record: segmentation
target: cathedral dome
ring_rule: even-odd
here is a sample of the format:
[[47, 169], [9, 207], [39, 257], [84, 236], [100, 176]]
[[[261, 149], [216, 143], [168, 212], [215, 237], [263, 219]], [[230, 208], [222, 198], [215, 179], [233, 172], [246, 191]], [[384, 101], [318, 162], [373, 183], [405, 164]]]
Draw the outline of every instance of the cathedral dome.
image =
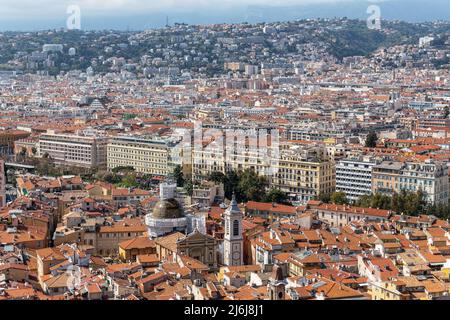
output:
[[181, 206], [178, 201], [172, 198], [170, 199], [162, 200], [156, 203], [156, 204], [151, 215], [153, 219], [174, 219], [183, 218], [184, 216]]

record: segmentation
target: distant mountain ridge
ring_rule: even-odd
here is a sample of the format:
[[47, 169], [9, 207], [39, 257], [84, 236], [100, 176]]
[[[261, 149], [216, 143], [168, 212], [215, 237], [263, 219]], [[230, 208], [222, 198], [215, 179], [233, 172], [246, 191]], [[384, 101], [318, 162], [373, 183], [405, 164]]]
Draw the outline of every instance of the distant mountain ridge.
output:
[[[123, 30], [142, 30], [150, 28], [159, 28], [165, 26], [167, 16], [170, 23], [181, 22], [192, 24], [238, 23], [243, 22], [255, 23], [262, 22], [287, 21], [308, 18], [323, 18], [344, 17], [362, 19], [368, 19], [367, 9], [369, 5], [375, 4], [380, 6], [383, 19], [392, 20], [400, 20], [408, 22], [416, 22], [442, 20], [450, 20], [449, 0], [436, 0], [432, 1], [420, 0], [393, 0], [376, 2], [363, 0], [326, 4], [310, 4], [291, 6], [281, 6], [243, 5], [225, 10], [216, 10], [209, 8], [193, 8], [189, 11], [179, 11], [175, 9], [169, 12], [162, 11], [131, 15], [119, 14], [108, 16], [100, 16], [92, 12], [83, 12], [82, 29], [87, 30], [102, 30], [106, 29]], [[15, 30], [30, 31], [65, 27], [65, 16], [58, 19], [37, 18], [32, 21], [23, 20], [19, 17], [10, 20], [0, 19], [0, 30]]]

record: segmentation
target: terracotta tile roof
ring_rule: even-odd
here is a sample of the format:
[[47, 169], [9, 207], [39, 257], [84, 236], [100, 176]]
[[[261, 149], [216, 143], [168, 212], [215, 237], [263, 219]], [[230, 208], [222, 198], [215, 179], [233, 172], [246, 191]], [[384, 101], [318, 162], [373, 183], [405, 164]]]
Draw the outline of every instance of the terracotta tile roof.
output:
[[129, 240], [122, 241], [119, 245], [119, 247], [126, 250], [136, 249], [155, 248], [156, 246], [154, 241], [149, 239], [148, 237], [137, 237]]
[[372, 208], [366, 208], [350, 206], [345, 205], [327, 204], [321, 204], [315, 208], [326, 211], [342, 212], [345, 213], [350, 213], [369, 216], [374, 216], [378, 217], [389, 218], [391, 214], [391, 211], [387, 210], [378, 209]]
[[249, 210], [262, 211], [267, 212], [284, 214], [289, 215], [293, 215], [297, 213], [297, 209], [296, 207], [279, 204], [266, 203], [250, 201], [245, 204], [246, 209]]

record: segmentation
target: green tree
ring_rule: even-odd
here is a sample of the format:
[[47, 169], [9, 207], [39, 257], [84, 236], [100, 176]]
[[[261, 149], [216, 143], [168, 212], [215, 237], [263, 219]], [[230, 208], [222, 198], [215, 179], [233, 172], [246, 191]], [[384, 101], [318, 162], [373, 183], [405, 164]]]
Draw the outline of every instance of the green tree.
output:
[[449, 106], [445, 106], [444, 109], [444, 118], [448, 118], [450, 114]]
[[120, 166], [113, 168], [111, 171], [114, 173], [127, 173], [134, 172], [135, 170], [135, 168], [131, 166]]
[[391, 197], [377, 193], [376, 194], [368, 195], [364, 195], [360, 197], [356, 203], [356, 205], [360, 207], [364, 207], [368, 208], [369, 207], [387, 210], [391, 209]]
[[350, 203], [349, 202], [345, 193], [343, 192], [334, 192], [331, 196], [330, 201], [335, 204], [341, 205], [346, 204]]
[[415, 193], [410, 192], [407, 194], [406, 203], [406, 208], [405, 213], [409, 215], [418, 215], [424, 213], [426, 209], [427, 203], [425, 194], [422, 189], [418, 188], [420, 189]]
[[138, 181], [137, 183], [136, 175], [134, 174], [126, 174], [122, 179], [121, 183], [120, 183], [123, 187], [128, 188], [138, 187], [139, 185]]
[[416, 193], [404, 190], [399, 193], [394, 193], [392, 197], [380, 194], [365, 195], [359, 198], [356, 205], [363, 207], [368, 207], [391, 210], [397, 213], [403, 213], [407, 215], [417, 215], [425, 213], [428, 211], [435, 212], [438, 208], [427, 206], [425, 193], [420, 188]]
[[193, 184], [191, 180], [187, 180], [187, 182], [186, 180], [183, 187], [186, 192], [189, 196], [192, 196], [193, 194], [193, 188], [194, 188]]
[[315, 200], [321, 201], [323, 203], [330, 203], [331, 197], [332, 196], [328, 193], [324, 193], [320, 194], [321, 195], [315, 197]]
[[227, 181], [227, 176], [221, 172], [219, 171], [214, 171], [209, 175], [207, 179], [216, 183], [225, 183], [226, 179]]
[[391, 197], [387, 196], [388, 195], [383, 195], [379, 193], [376, 193], [373, 197], [371, 203], [371, 207], [374, 208], [388, 210], [391, 208]]
[[263, 202], [270, 202], [275, 203], [284, 204], [288, 203], [288, 197], [286, 193], [279, 189], [273, 188], [271, 188], [264, 197], [263, 200]]
[[371, 202], [372, 196], [370, 195], [363, 195], [356, 201], [356, 205], [360, 207], [363, 207], [367, 208], [371, 206]]
[[94, 175], [94, 179], [105, 182], [113, 184], [117, 184], [121, 182], [121, 178], [118, 175], [108, 171], [104, 170], [100, 170]]
[[184, 175], [182, 169], [183, 168], [179, 165], [177, 165], [174, 169], [172, 174], [174, 178], [176, 181], [178, 187], [183, 187], [185, 183]]
[[431, 204], [426, 207], [426, 214], [431, 215], [433, 215], [441, 219], [447, 220], [450, 216], [450, 204], [444, 204], [440, 203], [442, 204]]
[[232, 170], [232, 171], [227, 172], [224, 179], [224, 187], [225, 197], [230, 200], [232, 199], [233, 192], [235, 192], [237, 197], [241, 199], [240, 190], [238, 190], [239, 180], [240, 180], [239, 175], [237, 171]]
[[236, 197], [238, 201], [261, 201], [265, 197], [266, 189], [268, 183], [265, 177], [259, 175], [252, 170], [247, 169], [240, 173], [239, 177], [239, 181], [237, 190]]
[[369, 148], [375, 148], [377, 144], [378, 138], [377, 134], [376, 133], [372, 131], [367, 135], [365, 143], [365, 146]]

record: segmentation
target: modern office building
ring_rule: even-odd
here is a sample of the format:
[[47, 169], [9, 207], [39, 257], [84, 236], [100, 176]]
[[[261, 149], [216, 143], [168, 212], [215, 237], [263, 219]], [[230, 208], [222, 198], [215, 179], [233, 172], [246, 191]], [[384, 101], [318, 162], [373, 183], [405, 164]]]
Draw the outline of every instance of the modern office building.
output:
[[336, 191], [345, 193], [350, 201], [356, 201], [363, 195], [370, 195], [372, 192], [372, 172], [373, 168], [379, 161], [371, 157], [360, 157], [358, 158], [348, 158], [340, 160], [336, 165]]
[[46, 133], [41, 135], [39, 139], [39, 154], [42, 158], [47, 156], [57, 163], [72, 166], [91, 168], [98, 167], [106, 167], [106, 149], [108, 138], [104, 136], [77, 134], [60, 134], [53, 131], [49, 131]]

